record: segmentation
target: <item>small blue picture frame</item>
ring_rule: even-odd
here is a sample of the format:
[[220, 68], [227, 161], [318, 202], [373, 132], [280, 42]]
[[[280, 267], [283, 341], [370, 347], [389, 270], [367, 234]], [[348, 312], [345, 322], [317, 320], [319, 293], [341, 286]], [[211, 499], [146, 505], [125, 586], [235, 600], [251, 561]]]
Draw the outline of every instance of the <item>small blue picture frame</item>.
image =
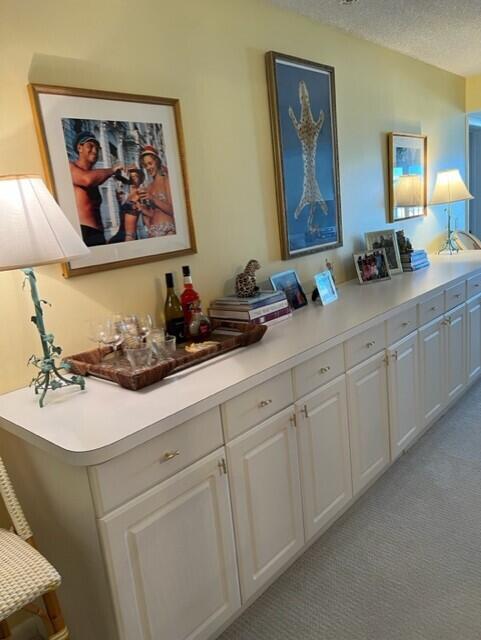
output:
[[290, 307], [294, 310], [301, 308], [307, 305], [307, 299], [301, 285], [296, 270], [288, 270], [280, 273], [273, 274], [270, 278], [271, 283], [274, 290], [283, 290], [285, 293]]
[[319, 298], [322, 305], [326, 305], [338, 299], [338, 293], [330, 270], [326, 270], [319, 273], [314, 276], [314, 280], [319, 294]]

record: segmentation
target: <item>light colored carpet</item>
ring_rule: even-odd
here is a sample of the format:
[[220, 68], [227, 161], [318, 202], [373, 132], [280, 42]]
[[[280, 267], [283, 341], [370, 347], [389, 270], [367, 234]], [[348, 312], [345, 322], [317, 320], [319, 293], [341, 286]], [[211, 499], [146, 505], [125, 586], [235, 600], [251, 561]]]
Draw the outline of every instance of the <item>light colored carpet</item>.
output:
[[369, 491], [285, 573], [220, 637], [224, 640], [481, 640], [481, 383], [477, 383], [410, 451], [399, 459]]

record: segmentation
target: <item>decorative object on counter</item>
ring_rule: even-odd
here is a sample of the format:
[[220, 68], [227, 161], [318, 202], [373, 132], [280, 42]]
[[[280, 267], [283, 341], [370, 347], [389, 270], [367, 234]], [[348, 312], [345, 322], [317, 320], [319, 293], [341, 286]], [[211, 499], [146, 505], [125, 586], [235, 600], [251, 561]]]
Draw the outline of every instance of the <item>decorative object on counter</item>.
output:
[[132, 369], [136, 371], [150, 366], [152, 359], [153, 352], [151, 345], [140, 345], [135, 348], [124, 348], [124, 353]]
[[473, 197], [467, 188], [460, 174], [459, 170], [453, 169], [454, 170], [442, 171], [437, 173], [435, 185], [431, 199], [431, 205], [446, 204], [445, 211], [447, 215], [447, 235], [444, 243], [438, 253], [447, 253], [449, 254], [458, 253], [459, 249], [453, 237], [452, 218], [451, 207], [452, 203], [462, 201], [473, 199]]
[[335, 87], [334, 68], [324, 65], [271, 51], [266, 54], [267, 73], [276, 180], [276, 185], [282, 254], [283, 260], [324, 250], [342, 246], [342, 227], [338, 159]]
[[39, 333], [43, 353], [41, 357], [32, 355], [28, 362], [38, 369], [38, 373], [31, 383], [36, 394], [40, 394], [39, 404], [42, 408], [48, 388], [54, 390], [64, 386], [77, 385], [84, 390], [85, 380], [79, 375], [68, 376], [69, 368], [65, 362], [56, 365], [56, 358], [61, 355], [62, 349], [54, 343], [54, 336], [46, 331], [44, 321], [42, 305], [49, 303], [39, 297], [35, 272], [32, 267], [60, 262], [90, 253], [88, 249], [77, 234], [39, 176], [12, 175], [0, 178], [0, 210], [2, 214], [2, 232], [0, 236], [0, 270], [22, 269], [29, 284], [35, 312], [31, 319]]
[[236, 296], [227, 296], [214, 301], [209, 309], [209, 314], [213, 318], [239, 321], [270, 325], [287, 318], [291, 316], [291, 311], [285, 293], [281, 291], [261, 291], [255, 296], [248, 298], [240, 298]]
[[271, 275], [270, 280], [274, 290], [282, 290], [285, 294], [290, 307], [295, 310], [303, 307], [307, 305], [307, 299], [295, 270], [289, 270]]
[[460, 250], [481, 250], [481, 241], [478, 237], [471, 233], [463, 230], [456, 230], [454, 234], [454, 239], [457, 245]]
[[185, 337], [185, 324], [182, 306], [174, 288], [174, 281], [172, 273], [165, 273], [166, 287], [166, 297], [164, 307], [164, 315], [166, 330], [170, 335], [174, 335], [179, 343], [183, 341]]
[[404, 230], [397, 230], [396, 234], [399, 250], [401, 255], [407, 253], [411, 252], [413, 250], [412, 245], [409, 239], [405, 235]]
[[326, 268], [330, 271], [331, 275], [334, 284], [334, 286], [336, 282], [335, 280], [335, 276], [333, 264], [326, 258], [325, 261]]
[[424, 268], [430, 265], [430, 263], [426, 252], [423, 248], [418, 250], [412, 250], [409, 252], [401, 255], [401, 259], [402, 263], [403, 271], [408, 272], [416, 271], [420, 269]]
[[71, 276], [163, 259], [195, 252], [196, 248], [186, 172], [179, 99], [175, 99], [33, 84], [28, 86], [48, 184], [73, 226], [91, 249], [91, 253], [64, 264], [64, 276]]
[[384, 249], [375, 249], [377, 250], [367, 251], [361, 254], [354, 254], [354, 261], [358, 277], [361, 284], [365, 284], [379, 281], [388, 280], [391, 278], [386, 254]]
[[211, 329], [211, 323], [209, 319], [202, 311], [199, 302], [193, 304], [191, 321], [188, 328], [188, 335], [196, 341], [201, 341], [206, 339], [210, 335]]
[[91, 375], [101, 378], [111, 380], [128, 389], [137, 390], [161, 380], [167, 376], [223, 354], [234, 349], [251, 345], [261, 340], [267, 330], [266, 326], [257, 324], [212, 320], [212, 340], [207, 343], [199, 343], [194, 352], [190, 352], [184, 347], [179, 347], [169, 353], [169, 357], [138, 370], [133, 370], [126, 358], [113, 362], [105, 358], [113, 349], [104, 347], [69, 356], [66, 360], [70, 365], [73, 372], [82, 375]]
[[180, 299], [184, 316], [185, 338], [189, 336], [188, 330], [192, 317], [192, 313], [194, 306], [199, 305], [200, 308], [200, 296], [194, 288], [192, 283], [192, 279], [190, 271], [190, 267], [187, 265], [182, 267], [184, 283], [184, 289], [181, 294]]
[[427, 136], [423, 135], [398, 133], [388, 133], [389, 184], [389, 218], [390, 222], [426, 215], [427, 193], [426, 169], [427, 165]]
[[236, 276], [235, 285], [236, 295], [241, 298], [246, 298], [253, 297], [259, 290], [256, 281], [255, 271], [259, 270], [261, 266], [257, 260], [253, 259], [248, 262], [243, 272]]
[[365, 241], [366, 249], [369, 251], [376, 249], [384, 249], [385, 251], [388, 262], [391, 275], [402, 273], [403, 269], [402, 268], [399, 248], [396, 233], [394, 229], [382, 229], [384, 230], [365, 232]]
[[314, 279], [316, 286], [316, 290], [318, 293], [318, 297], [322, 305], [326, 305], [338, 299], [338, 294], [332, 275], [331, 271], [328, 269], [315, 275]]

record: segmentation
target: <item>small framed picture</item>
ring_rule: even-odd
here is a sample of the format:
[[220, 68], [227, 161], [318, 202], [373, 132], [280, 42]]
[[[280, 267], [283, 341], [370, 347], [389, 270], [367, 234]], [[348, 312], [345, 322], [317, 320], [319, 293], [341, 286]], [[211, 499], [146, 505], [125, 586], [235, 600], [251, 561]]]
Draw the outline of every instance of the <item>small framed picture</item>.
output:
[[395, 229], [382, 229], [384, 230], [365, 232], [365, 238], [366, 250], [371, 251], [377, 249], [384, 249], [385, 251], [391, 275], [397, 274], [403, 272], [397, 238]]
[[270, 280], [274, 290], [283, 290], [285, 293], [290, 307], [295, 310], [307, 305], [307, 299], [301, 285], [297, 274], [294, 269], [271, 275]]
[[322, 305], [326, 305], [338, 299], [338, 293], [332, 277], [331, 270], [326, 270], [319, 273], [314, 276], [314, 280], [316, 285], [320, 300]]
[[385, 280], [389, 280], [391, 277], [388, 263], [385, 251], [384, 249], [376, 249], [371, 251], [367, 251], [361, 254], [354, 254], [354, 261], [358, 277], [361, 284], [365, 284]]

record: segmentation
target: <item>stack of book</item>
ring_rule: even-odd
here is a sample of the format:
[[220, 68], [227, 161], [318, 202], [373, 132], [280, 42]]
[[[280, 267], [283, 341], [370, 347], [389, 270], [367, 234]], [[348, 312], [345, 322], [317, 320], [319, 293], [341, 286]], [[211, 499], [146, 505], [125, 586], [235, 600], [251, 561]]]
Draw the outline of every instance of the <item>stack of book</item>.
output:
[[426, 251], [423, 249], [419, 249], [407, 253], [401, 254], [401, 259], [403, 271], [416, 271], [423, 268], [427, 267], [430, 263]]
[[209, 314], [211, 318], [241, 322], [271, 325], [288, 318], [292, 315], [284, 291], [259, 291], [258, 295], [247, 298], [242, 298], [232, 295], [216, 299], [211, 305], [209, 309]]

